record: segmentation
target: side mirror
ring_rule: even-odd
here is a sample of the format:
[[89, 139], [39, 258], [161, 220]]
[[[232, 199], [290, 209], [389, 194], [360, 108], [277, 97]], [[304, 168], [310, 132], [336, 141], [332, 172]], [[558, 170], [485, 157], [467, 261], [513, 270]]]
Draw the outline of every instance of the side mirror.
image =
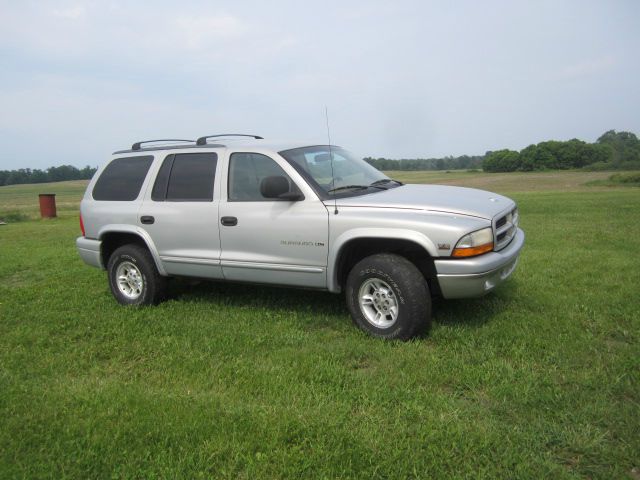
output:
[[260, 188], [260, 192], [264, 198], [279, 199], [291, 201], [297, 201], [305, 199], [301, 192], [297, 191], [289, 191], [289, 182], [287, 178], [283, 176], [270, 176], [265, 178], [261, 181]]

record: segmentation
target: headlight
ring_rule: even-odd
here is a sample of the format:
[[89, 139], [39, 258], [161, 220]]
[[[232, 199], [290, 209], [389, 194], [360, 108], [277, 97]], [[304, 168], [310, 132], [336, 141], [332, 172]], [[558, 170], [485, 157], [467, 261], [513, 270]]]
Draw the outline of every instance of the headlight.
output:
[[519, 215], [517, 207], [507, 214], [506, 218], [507, 222], [512, 224], [513, 226], [517, 228], [519, 220]]
[[491, 227], [489, 227], [484, 229], [473, 232], [462, 237], [458, 242], [452, 253], [452, 257], [470, 257], [479, 255], [493, 250], [493, 232]]

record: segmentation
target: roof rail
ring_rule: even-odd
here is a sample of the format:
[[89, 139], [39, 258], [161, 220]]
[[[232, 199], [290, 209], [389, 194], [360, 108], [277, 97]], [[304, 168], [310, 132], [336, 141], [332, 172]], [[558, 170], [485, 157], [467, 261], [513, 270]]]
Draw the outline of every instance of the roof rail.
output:
[[208, 138], [225, 137], [235, 136], [246, 137], [250, 137], [256, 139], [264, 139], [263, 137], [255, 135], [241, 134], [219, 134], [217, 135], [212, 135], [200, 137], [197, 139], [196, 144], [202, 146], [202, 145], [206, 145], [207, 141]]
[[137, 142], [132, 145], [131, 149], [134, 151], [141, 150], [142, 148], [142, 144], [158, 142], [193, 142], [193, 140], [179, 139], [157, 139], [155, 140], [150, 140]]

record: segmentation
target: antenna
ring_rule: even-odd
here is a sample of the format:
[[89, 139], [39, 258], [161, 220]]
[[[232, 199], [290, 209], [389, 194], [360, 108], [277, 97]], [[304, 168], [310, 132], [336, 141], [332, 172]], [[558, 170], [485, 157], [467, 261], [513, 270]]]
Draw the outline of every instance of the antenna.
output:
[[[332, 178], [332, 184], [331, 188], [335, 190], [335, 178], [333, 164], [333, 158], [331, 141], [329, 124], [328, 109], [325, 104], [325, 114], [327, 131], [329, 151], [330, 157], [330, 162]], [[334, 192], [334, 214], [337, 215], [338, 213], [337, 204], [337, 200]]]

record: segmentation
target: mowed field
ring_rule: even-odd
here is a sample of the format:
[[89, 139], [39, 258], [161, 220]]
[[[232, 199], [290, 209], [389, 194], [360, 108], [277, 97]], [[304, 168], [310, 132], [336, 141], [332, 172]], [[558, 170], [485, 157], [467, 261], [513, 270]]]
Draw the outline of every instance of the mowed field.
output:
[[[9, 212], [30, 215], [31, 220], [0, 226], [0, 478], [532, 478], [640, 478], [640, 258], [640, 188], [628, 187], [587, 187], [585, 182], [606, 178], [610, 173], [556, 172], [528, 174], [393, 172], [392, 176], [406, 182], [441, 183], [484, 188], [509, 195], [518, 202], [527, 239], [515, 276], [498, 291], [478, 300], [436, 302], [431, 333], [408, 343], [379, 341], [353, 328], [342, 296], [327, 293], [231, 284], [172, 282], [170, 300], [156, 307], [123, 308], [112, 299], [104, 272], [83, 265], [75, 251], [74, 240], [79, 233], [77, 207], [85, 182], [0, 187], [0, 217]], [[58, 193], [59, 219], [37, 219], [37, 193]]]

